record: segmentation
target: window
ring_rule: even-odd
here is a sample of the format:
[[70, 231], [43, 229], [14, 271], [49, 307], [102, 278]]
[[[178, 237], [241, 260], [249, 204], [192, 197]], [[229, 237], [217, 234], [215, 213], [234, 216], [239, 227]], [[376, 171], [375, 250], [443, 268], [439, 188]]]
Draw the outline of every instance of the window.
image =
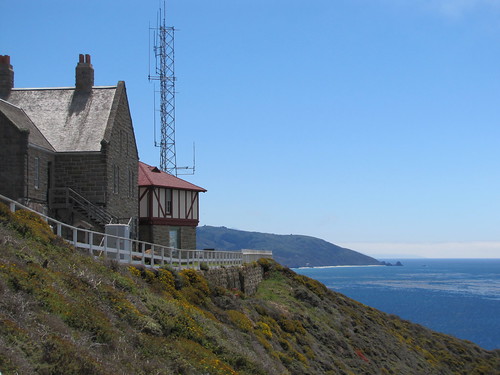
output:
[[170, 189], [166, 189], [166, 206], [165, 204], [166, 209], [166, 213], [168, 214], [172, 214], [172, 190]]
[[40, 175], [40, 161], [38, 157], [35, 157], [34, 160], [34, 185], [35, 189], [39, 189], [40, 185], [39, 177]]
[[132, 197], [133, 196], [134, 188], [134, 175], [131, 168], [129, 166], [128, 177], [128, 197]]
[[115, 165], [114, 164], [113, 171], [113, 193], [118, 194], [119, 192], [119, 166]]
[[126, 135], [125, 140], [126, 155], [128, 156], [129, 154], [129, 135], [127, 131], [125, 134]]

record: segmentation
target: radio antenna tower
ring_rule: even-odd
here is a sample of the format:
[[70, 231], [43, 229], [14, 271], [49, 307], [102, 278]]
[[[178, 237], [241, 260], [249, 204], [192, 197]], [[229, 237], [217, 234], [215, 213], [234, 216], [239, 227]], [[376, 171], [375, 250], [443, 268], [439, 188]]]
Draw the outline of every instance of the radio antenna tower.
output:
[[149, 81], [156, 80], [160, 82], [160, 97], [159, 101], [160, 107], [160, 142], [156, 142], [156, 129], [155, 132], [155, 146], [160, 148], [160, 169], [170, 174], [177, 175], [176, 149], [175, 138], [175, 82], [176, 80], [174, 68], [174, 39], [175, 27], [166, 27], [166, 11], [165, 0], [163, 0], [163, 10], [160, 4], [156, 28], [150, 28], [150, 35], [153, 34], [154, 39], [153, 50], [155, 61], [155, 70], [154, 75], [148, 74]]

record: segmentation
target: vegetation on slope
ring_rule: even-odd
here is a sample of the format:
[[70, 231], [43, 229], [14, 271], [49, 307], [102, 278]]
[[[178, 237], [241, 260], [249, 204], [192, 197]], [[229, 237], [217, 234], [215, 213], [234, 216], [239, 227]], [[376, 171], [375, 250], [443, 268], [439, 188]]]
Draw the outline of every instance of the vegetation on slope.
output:
[[317, 238], [303, 235], [281, 235], [237, 230], [224, 227], [201, 226], [197, 228], [197, 249], [214, 248], [218, 250], [238, 250], [243, 249], [272, 250], [274, 259], [281, 264], [290, 267], [319, 266], [356, 265], [376, 265], [381, 264], [378, 260], [355, 251], [341, 247]]
[[262, 260], [254, 267], [263, 267], [265, 278], [255, 296], [245, 296], [239, 291], [210, 286], [201, 274], [191, 270], [176, 272], [165, 269], [155, 271], [124, 266], [105, 260], [97, 260], [77, 252], [52, 234], [45, 223], [31, 214], [22, 211], [13, 215], [0, 205], [0, 372], [4, 374], [302, 374], [495, 374], [500, 367], [500, 353], [486, 351], [471, 343], [433, 332], [422, 327], [372, 309], [329, 290], [319, 282], [297, 274], [273, 261]]

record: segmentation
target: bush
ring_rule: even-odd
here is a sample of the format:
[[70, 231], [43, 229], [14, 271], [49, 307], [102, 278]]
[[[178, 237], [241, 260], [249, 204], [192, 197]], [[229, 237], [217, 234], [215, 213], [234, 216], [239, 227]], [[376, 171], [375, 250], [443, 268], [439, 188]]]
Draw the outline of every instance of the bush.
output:
[[209, 269], [209, 267], [207, 263], [206, 262], [202, 262], [201, 264], [200, 262], [200, 270], [204, 271], [208, 271]]
[[205, 296], [209, 296], [210, 290], [208, 284], [205, 278], [198, 272], [192, 269], [187, 269], [180, 271], [179, 275], [184, 280], [184, 286], [191, 286], [201, 291]]
[[14, 227], [24, 236], [33, 238], [41, 242], [46, 244], [50, 243], [57, 237], [52, 231], [51, 227], [37, 214], [33, 212], [26, 210], [19, 210], [12, 215]]
[[227, 311], [228, 316], [232, 323], [236, 325], [241, 330], [246, 332], [250, 332], [253, 328], [253, 322], [243, 313], [236, 310], [231, 310]]
[[271, 339], [273, 335], [271, 329], [268, 324], [259, 321], [258, 323], [257, 321], [256, 327], [260, 333], [261, 332], [266, 338]]
[[88, 356], [82, 353], [80, 349], [76, 348], [73, 343], [69, 341], [53, 335], [48, 337], [47, 341], [44, 344], [43, 365], [38, 369], [37, 373], [42, 374], [48, 374], [55, 375], [59, 374], [63, 375], [78, 374], [105, 374], [99, 367], [98, 363]]

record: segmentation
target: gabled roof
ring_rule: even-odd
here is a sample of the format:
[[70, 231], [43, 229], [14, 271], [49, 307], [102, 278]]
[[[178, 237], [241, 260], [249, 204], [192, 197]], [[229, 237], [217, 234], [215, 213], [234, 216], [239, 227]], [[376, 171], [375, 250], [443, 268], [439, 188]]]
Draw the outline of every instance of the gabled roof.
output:
[[105, 139], [106, 130], [118, 89], [118, 85], [111, 87], [93, 87], [90, 93], [79, 92], [73, 88], [19, 89], [12, 89], [7, 101], [24, 110], [24, 111], [57, 152], [101, 151], [101, 141]]
[[139, 186], [150, 186], [163, 187], [182, 190], [188, 190], [202, 192], [206, 192], [206, 189], [197, 186], [188, 182], [177, 177], [162, 171], [155, 167], [146, 164], [142, 162], [139, 162], [138, 183]]
[[40, 131], [22, 109], [10, 103], [0, 99], [0, 111], [17, 129], [21, 131], [25, 131], [29, 132], [28, 139], [29, 143], [37, 146], [51, 151], [55, 151], [52, 146]]

